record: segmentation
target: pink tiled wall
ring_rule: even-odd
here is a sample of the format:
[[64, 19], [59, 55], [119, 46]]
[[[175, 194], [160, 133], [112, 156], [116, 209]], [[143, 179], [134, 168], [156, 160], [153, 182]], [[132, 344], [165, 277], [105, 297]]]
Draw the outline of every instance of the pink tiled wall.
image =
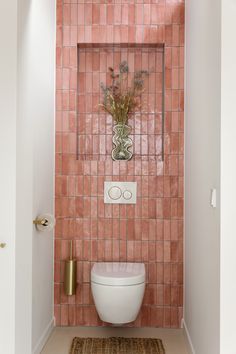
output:
[[[139, 316], [133, 325], [138, 326], [171, 327], [179, 327], [182, 314], [183, 289], [183, 111], [184, 21], [184, 0], [111, 0], [103, 1], [73, 0], [58, 0], [57, 7], [57, 107], [56, 130], [56, 214], [57, 222], [55, 236], [55, 315], [57, 325], [104, 325], [97, 316], [90, 290], [90, 266], [97, 261], [125, 261], [144, 262], [147, 270], [147, 282], [144, 302]], [[165, 43], [165, 73], [166, 77], [164, 142], [165, 148], [164, 163], [159, 159], [135, 159], [128, 162], [113, 162], [110, 158], [94, 160], [79, 160], [77, 152], [77, 132], [80, 113], [77, 109], [77, 47], [78, 43]], [[138, 181], [138, 200], [136, 205], [108, 205], [103, 203], [103, 184], [105, 180]], [[69, 255], [68, 248], [70, 239], [74, 240], [75, 254], [78, 261], [78, 284], [76, 296], [66, 297], [63, 290], [63, 279], [64, 261]]]

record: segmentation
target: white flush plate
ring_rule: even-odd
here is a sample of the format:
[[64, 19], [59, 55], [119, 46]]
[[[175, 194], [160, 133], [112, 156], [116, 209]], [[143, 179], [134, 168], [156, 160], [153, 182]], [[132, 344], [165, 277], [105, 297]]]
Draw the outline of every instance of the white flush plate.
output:
[[137, 182], [104, 182], [104, 203], [119, 204], [136, 204], [136, 200]]

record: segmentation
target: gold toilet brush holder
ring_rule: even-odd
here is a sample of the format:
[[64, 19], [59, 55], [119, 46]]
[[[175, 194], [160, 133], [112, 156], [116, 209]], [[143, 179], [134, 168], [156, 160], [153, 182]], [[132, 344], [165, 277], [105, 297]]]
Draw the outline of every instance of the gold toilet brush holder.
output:
[[66, 261], [65, 262], [65, 268], [64, 285], [64, 289], [65, 293], [67, 296], [71, 296], [76, 294], [77, 280], [77, 262], [74, 258], [73, 260], [73, 241], [70, 241], [70, 256], [68, 260]]

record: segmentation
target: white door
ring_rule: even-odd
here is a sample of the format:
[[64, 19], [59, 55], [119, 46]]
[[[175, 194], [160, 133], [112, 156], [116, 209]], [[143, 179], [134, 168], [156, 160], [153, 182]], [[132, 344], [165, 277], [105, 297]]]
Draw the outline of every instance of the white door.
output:
[[15, 330], [14, 320], [15, 312], [14, 306], [15, 298], [15, 198], [16, 148], [16, 83], [17, 41], [16, 42], [17, 31], [16, 27], [17, 23], [16, 19], [17, 1], [8, 1], [10, 2], [1, 1], [0, 4], [0, 243], [7, 243], [4, 248], [0, 248], [0, 353], [9, 354], [14, 354], [15, 338], [14, 334]]
[[14, 306], [15, 300], [15, 198], [16, 142], [16, 91], [17, 37], [17, 0], [11, 1], [1, 1], [0, 4], [0, 243], [6, 243], [6, 247], [0, 249], [0, 353], [9, 354], [14, 354], [15, 338], [14, 334], [15, 330], [14, 318], [15, 316], [15, 310]]

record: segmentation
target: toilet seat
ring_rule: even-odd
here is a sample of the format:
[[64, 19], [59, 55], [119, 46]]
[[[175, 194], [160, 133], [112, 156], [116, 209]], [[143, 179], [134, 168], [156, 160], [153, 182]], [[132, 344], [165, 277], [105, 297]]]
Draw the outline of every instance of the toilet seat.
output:
[[136, 263], [110, 262], [111, 263], [107, 262], [103, 263], [95, 263], [92, 269], [91, 274], [91, 281], [95, 283], [103, 285], [116, 286], [127, 286], [140, 284], [145, 282], [145, 268], [144, 264], [140, 263]]

